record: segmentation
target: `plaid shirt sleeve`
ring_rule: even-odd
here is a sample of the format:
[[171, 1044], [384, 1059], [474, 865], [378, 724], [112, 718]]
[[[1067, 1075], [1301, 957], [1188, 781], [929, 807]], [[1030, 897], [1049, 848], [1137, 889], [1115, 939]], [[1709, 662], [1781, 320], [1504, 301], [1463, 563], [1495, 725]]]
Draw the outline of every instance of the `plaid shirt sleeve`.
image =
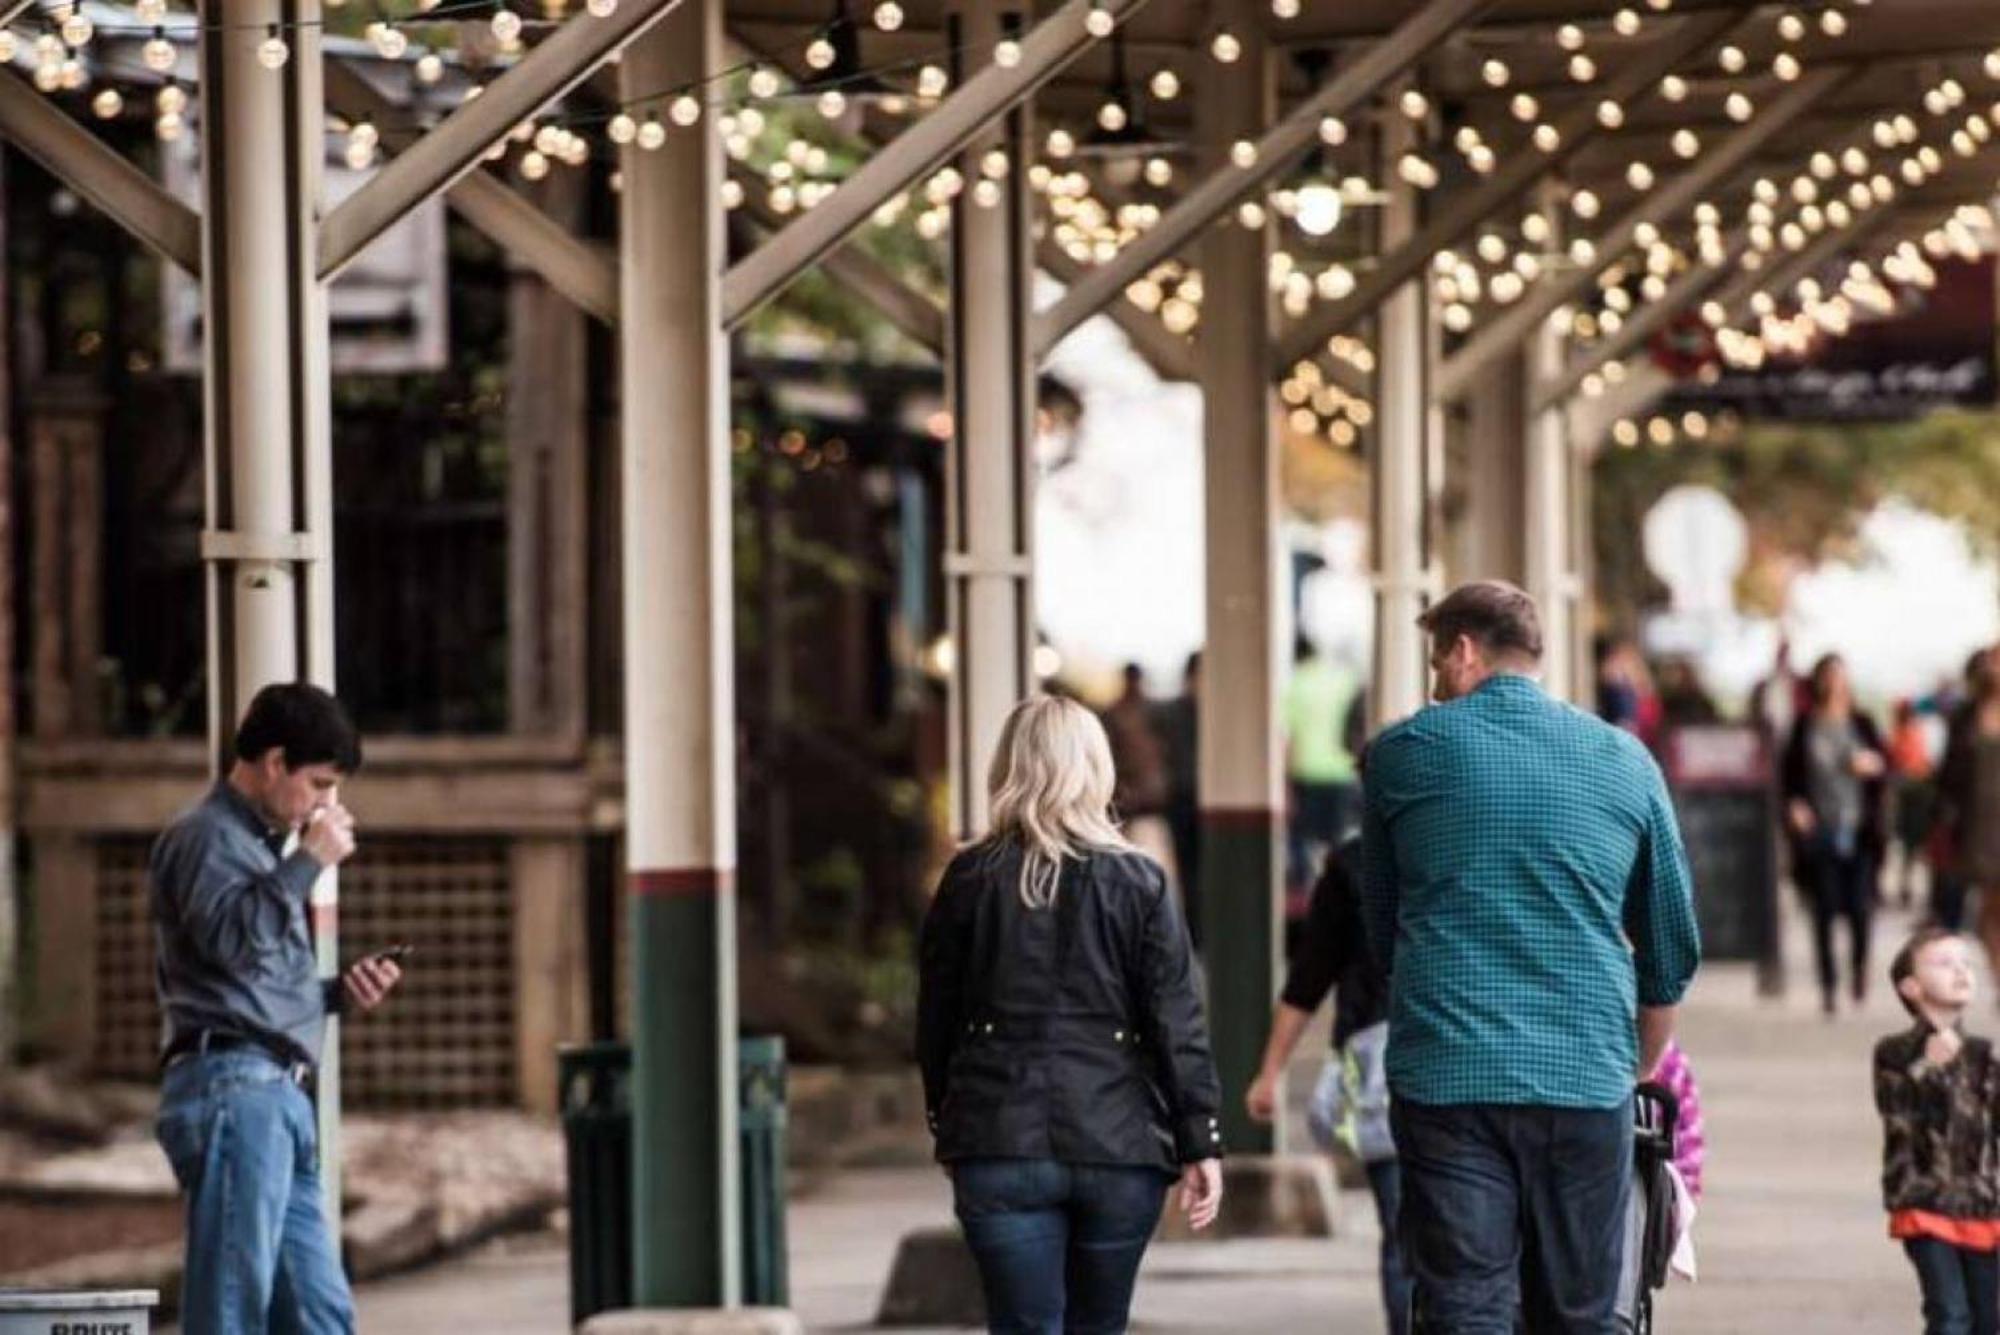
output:
[[1390, 760], [1383, 738], [1377, 740], [1370, 758], [1370, 772], [1378, 777], [1373, 784], [1364, 779], [1361, 906], [1363, 923], [1372, 957], [1378, 962], [1384, 974], [1393, 974], [1395, 941], [1397, 930], [1399, 881], [1394, 849], [1380, 798], [1383, 788], [1381, 767]]
[[1700, 945], [1692, 898], [1692, 880], [1673, 806], [1660, 770], [1649, 760], [1646, 826], [1629, 884], [1626, 909], [1626, 927], [1635, 951], [1638, 1002], [1649, 1007], [1675, 1005], [1682, 999], [1700, 963]]

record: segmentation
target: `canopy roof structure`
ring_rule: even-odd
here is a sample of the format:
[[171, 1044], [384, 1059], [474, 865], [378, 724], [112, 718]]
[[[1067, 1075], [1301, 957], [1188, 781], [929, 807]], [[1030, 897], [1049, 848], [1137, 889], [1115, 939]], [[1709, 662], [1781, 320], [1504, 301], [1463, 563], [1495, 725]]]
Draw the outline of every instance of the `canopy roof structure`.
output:
[[[1421, 707], [1427, 647], [1414, 621], [1442, 581], [1440, 496], [1447, 436], [1466, 446], [1475, 516], [1494, 539], [1485, 571], [1520, 581], [1543, 605], [1551, 690], [1577, 690], [1588, 620], [1587, 461], [1619, 414], [1640, 413], [1668, 384], [1642, 353], [1670, 322], [1699, 320], [1719, 371], [1834, 337], [1992, 243], [2000, 101], [2000, 6], [1986, 0], [310, 0], [9, 1], [0, 13], [0, 135], [204, 287], [211, 725], [215, 743], [254, 690], [273, 680], [332, 680], [333, 582], [327, 286], [401, 218], [437, 197], [618, 336], [622, 463], [627, 883], [633, 893], [640, 1301], [694, 1306], [736, 1294], [733, 711], [728, 371], [734, 334], [816, 267], [945, 367], [950, 783], [955, 836], [985, 829], [984, 765], [1014, 704], [1034, 690], [1035, 578], [1032, 509], [1037, 367], [1085, 319], [1109, 314], [1161, 373], [1203, 389], [1208, 633], [1200, 744], [1205, 876], [1226, 887], [1208, 938], [1217, 1046], [1227, 1084], [1248, 1083], [1272, 994], [1283, 769], [1275, 706], [1285, 612], [1278, 588], [1277, 430], [1369, 454], [1377, 598], [1371, 713], [1378, 723]], [[558, 226], [521, 186], [572, 171], [617, 199], [615, 248]], [[136, 121], [200, 149], [201, 200], [178, 199], [101, 127]], [[338, 959], [332, 883], [319, 890], [323, 962]], [[1231, 1103], [1224, 1127], [1234, 1149], [1270, 1144]], [[330, 156], [366, 179], [336, 201], [322, 187]], [[1037, 309], [1038, 271], [1064, 290]]]

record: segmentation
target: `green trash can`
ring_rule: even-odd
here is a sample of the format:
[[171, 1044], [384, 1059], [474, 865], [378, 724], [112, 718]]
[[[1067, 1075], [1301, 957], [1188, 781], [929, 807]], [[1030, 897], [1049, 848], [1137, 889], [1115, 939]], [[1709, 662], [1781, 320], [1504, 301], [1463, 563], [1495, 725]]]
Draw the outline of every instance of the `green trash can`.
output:
[[[625, 1042], [600, 1042], [559, 1049], [560, 1104], [567, 1152], [572, 1322], [576, 1326], [595, 1313], [631, 1307], [633, 1261], [631, 1047]], [[742, 1202], [742, 1300], [748, 1305], [784, 1307], [788, 1304], [786, 1209], [786, 1076], [783, 1038], [760, 1036], [739, 1038], [739, 1168]]]
[[625, 1043], [601, 1042], [561, 1047], [558, 1054], [561, 1111], [567, 1157], [572, 1327], [596, 1313], [632, 1305], [632, 1163], [631, 1048]]

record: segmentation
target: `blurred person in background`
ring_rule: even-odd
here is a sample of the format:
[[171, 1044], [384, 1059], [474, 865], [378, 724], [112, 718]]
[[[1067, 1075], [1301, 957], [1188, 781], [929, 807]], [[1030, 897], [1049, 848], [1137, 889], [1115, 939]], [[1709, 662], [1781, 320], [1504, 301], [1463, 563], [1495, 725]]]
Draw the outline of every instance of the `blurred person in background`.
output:
[[1288, 884], [1300, 888], [1311, 881], [1319, 858], [1354, 827], [1358, 819], [1358, 790], [1354, 757], [1347, 744], [1348, 716], [1361, 687], [1357, 676], [1345, 666], [1319, 653], [1309, 638], [1300, 635], [1295, 642], [1293, 668], [1282, 695], [1281, 706], [1292, 807], [1289, 825], [1287, 874]]
[[2000, 963], [2000, 653], [1989, 649], [1975, 656], [1969, 666], [1969, 697], [1952, 716], [1945, 754], [1938, 771], [1936, 861], [1949, 877], [1950, 901], [1939, 904], [1939, 923], [1951, 928], [1962, 918], [1965, 893], [1979, 891], [1977, 930], [1990, 959]]
[[1928, 842], [1935, 804], [1934, 766], [1929, 733], [1913, 702], [1906, 699], [1896, 702], [1893, 723], [1888, 741], [1895, 843], [1899, 853], [1898, 884], [1900, 905], [1906, 909], [1914, 903], [1917, 874]]
[[1162, 867], [1130, 844], [1112, 820], [1114, 775], [1109, 744], [1097, 716], [1076, 702], [1038, 695], [1015, 706], [1003, 729], [989, 775], [991, 831], [948, 864], [921, 930], [917, 1049], [936, 1156], [951, 1176], [956, 1212], [980, 1273], [992, 1331], [1030, 1335], [1125, 1331], [1138, 1269], [1174, 1181], [1190, 1226], [1212, 1223], [1222, 1203], [1220, 1093], [1190, 942]]
[[1684, 657], [1674, 656], [1662, 662], [1659, 674], [1659, 685], [1662, 725], [1667, 729], [1714, 724], [1720, 720], [1719, 710], [1702, 685], [1693, 663]]
[[1785, 818], [1792, 845], [1794, 875], [1812, 910], [1816, 958], [1824, 1013], [1836, 1013], [1838, 989], [1833, 944], [1834, 920], [1847, 919], [1850, 935], [1850, 991], [1856, 1004], [1865, 999], [1873, 905], [1886, 841], [1885, 794], [1888, 764], [1879, 730], [1855, 702], [1846, 665], [1839, 655], [1829, 654], [1818, 661], [1810, 677], [1809, 709], [1796, 720], [1783, 758], [1782, 779]]
[[1198, 950], [1203, 940], [1202, 906], [1198, 888], [1200, 848], [1199, 805], [1199, 696], [1201, 672], [1200, 651], [1189, 654], [1184, 667], [1181, 693], [1156, 707], [1156, 731], [1164, 750], [1166, 774], [1166, 818], [1172, 839], [1176, 873], [1191, 936]]

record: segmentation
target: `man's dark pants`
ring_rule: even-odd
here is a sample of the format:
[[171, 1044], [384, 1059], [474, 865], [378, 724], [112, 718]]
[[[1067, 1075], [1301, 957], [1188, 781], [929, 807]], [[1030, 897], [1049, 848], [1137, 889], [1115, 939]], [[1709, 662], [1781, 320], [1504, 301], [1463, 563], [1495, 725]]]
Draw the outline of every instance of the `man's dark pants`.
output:
[[1632, 1113], [1628, 1103], [1609, 1110], [1489, 1105], [1433, 1106], [1396, 1099], [1390, 1111], [1403, 1181], [1401, 1230], [1405, 1263], [1414, 1280], [1419, 1335], [1515, 1335], [1519, 1313], [1529, 1335], [1612, 1335], [1632, 1168]]

